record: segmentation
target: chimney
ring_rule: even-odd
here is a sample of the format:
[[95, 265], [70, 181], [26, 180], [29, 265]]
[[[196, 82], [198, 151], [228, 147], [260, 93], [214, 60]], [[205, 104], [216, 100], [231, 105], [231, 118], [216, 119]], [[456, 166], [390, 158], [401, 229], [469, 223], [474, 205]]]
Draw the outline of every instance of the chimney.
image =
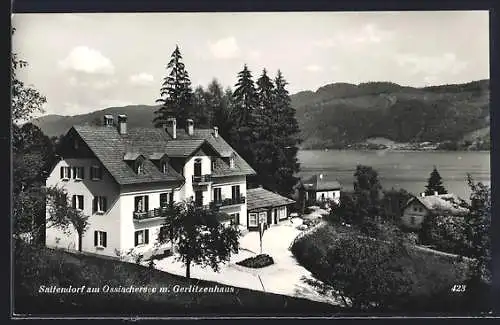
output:
[[188, 135], [191, 136], [193, 135], [194, 131], [194, 121], [191, 119], [187, 119], [186, 122], [186, 126]]
[[127, 115], [123, 114], [119, 114], [117, 119], [118, 121], [118, 130], [121, 135], [123, 135], [127, 134]]
[[176, 139], [176, 118], [168, 118], [166, 124], [165, 130], [170, 134], [173, 139]]
[[112, 115], [106, 114], [105, 116], [104, 114], [104, 118], [103, 125], [106, 126], [113, 126], [113, 124], [114, 120]]
[[219, 127], [215, 126], [213, 128], [213, 134], [214, 138], [218, 138], [219, 133], [218, 128]]
[[420, 193], [421, 198], [422, 197], [425, 197], [425, 195], [426, 197], [425, 192], [424, 192]]
[[434, 191], [434, 195], [437, 196], [438, 194], [438, 192], [436, 191]]

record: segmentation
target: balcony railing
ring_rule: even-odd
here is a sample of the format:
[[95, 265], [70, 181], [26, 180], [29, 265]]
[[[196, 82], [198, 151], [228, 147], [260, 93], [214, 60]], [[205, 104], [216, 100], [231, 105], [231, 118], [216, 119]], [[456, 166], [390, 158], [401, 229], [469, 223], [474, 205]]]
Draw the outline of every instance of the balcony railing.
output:
[[211, 175], [207, 174], [208, 175], [193, 175], [192, 178], [192, 182], [195, 183], [199, 184], [202, 183], [208, 183], [212, 181]]
[[142, 212], [136, 211], [133, 212], [133, 218], [136, 220], [141, 220], [159, 217], [163, 214], [161, 213], [165, 211], [169, 208], [163, 207], [159, 207], [161, 208], [157, 208], [150, 210]]
[[215, 201], [211, 202], [210, 206], [214, 208], [218, 208], [235, 205], [245, 203], [246, 199], [245, 196], [241, 196], [238, 198], [229, 198], [223, 199], [219, 201]]

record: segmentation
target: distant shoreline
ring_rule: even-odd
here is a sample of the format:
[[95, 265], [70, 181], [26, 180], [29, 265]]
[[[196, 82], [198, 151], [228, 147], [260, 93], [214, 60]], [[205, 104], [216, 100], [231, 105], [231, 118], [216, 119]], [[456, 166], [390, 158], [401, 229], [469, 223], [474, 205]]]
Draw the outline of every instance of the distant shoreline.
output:
[[379, 149], [357, 148], [299, 148], [300, 151], [356, 151], [361, 152], [359, 151], [374, 152], [431, 152], [444, 152], [448, 153], [455, 152], [466, 152], [491, 153], [491, 150], [474, 150], [460, 149], [456, 150], [436, 149], [396, 149], [392, 148], [384, 149]]

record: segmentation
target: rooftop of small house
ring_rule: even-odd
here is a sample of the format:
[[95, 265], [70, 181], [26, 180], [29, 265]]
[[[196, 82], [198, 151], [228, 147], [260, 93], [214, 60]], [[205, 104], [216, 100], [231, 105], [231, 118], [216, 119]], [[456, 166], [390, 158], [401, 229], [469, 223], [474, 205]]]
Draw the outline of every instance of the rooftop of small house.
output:
[[330, 176], [322, 173], [318, 175], [314, 175], [307, 179], [301, 182], [306, 190], [324, 191], [331, 190], [341, 190], [341, 184], [337, 180]]
[[280, 195], [271, 191], [265, 189], [261, 187], [257, 188], [247, 189], [247, 194], [246, 198], [247, 202], [247, 207], [248, 211], [267, 208], [271, 207], [275, 207], [282, 206], [290, 204], [295, 203], [295, 201], [286, 197]]
[[407, 206], [416, 201], [423, 205], [429, 212], [433, 214], [450, 215], [462, 215], [468, 212], [467, 203], [461, 198], [454, 194], [437, 194], [432, 195], [426, 195], [422, 194], [413, 198], [409, 200]]
[[[112, 116], [106, 115], [104, 126], [78, 125], [73, 126], [64, 137], [62, 148], [71, 149], [71, 141], [81, 141], [82, 147], [86, 147], [102, 164], [112, 177], [121, 185], [129, 184], [172, 181], [183, 181], [182, 167], [186, 159], [197, 154], [214, 157], [211, 177], [217, 177], [256, 174], [253, 169], [218, 133], [218, 129], [196, 129], [191, 120], [191, 128], [177, 128], [175, 121], [170, 126], [162, 128], [127, 128], [126, 115], [119, 115], [117, 126], [110, 122]], [[139, 158], [143, 165], [143, 173], [137, 174], [132, 167], [133, 162]], [[159, 161], [166, 163], [168, 172], [163, 174]], [[232, 157], [234, 164], [230, 166]]]

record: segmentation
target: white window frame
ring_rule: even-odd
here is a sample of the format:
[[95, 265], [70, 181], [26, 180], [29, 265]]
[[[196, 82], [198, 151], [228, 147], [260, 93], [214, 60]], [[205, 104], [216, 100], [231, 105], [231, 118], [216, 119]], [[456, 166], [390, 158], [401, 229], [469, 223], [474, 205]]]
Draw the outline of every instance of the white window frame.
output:
[[[92, 181], [93, 180], [102, 180], [102, 167], [99, 165], [93, 165], [92, 164], [90, 172]], [[95, 175], [100, 175], [100, 177], [99, 177]]]
[[97, 206], [96, 214], [104, 214], [106, 211], [102, 209], [104, 204], [103, 205], [103, 200], [105, 200], [105, 197], [103, 196], [96, 196]]
[[[139, 229], [141, 230], [136, 230], [134, 233], [134, 242], [135, 240], [135, 235], [136, 233], [140, 233], [139, 237], [137, 238], [142, 238], [142, 241], [140, 241], [138, 240], [136, 247], [141, 245], [145, 245], [146, 243], [146, 229]], [[149, 243], [149, 240], [148, 241]]]
[[[221, 202], [223, 201], [222, 196], [222, 188], [220, 187], [213, 187], [212, 191], [213, 193], [213, 201], [216, 202]], [[216, 196], [215, 194], [217, 190], [219, 191], [220, 195], [219, 199], [221, 200], [218, 201], [216, 200]]]
[[229, 160], [230, 169], [234, 169], [235, 167], [235, 160], [234, 155], [232, 155]]
[[143, 166], [143, 162], [138, 162], [137, 165], [137, 169], [136, 167], [137, 174], [143, 174], [144, 170]]
[[279, 220], [283, 220], [286, 219], [286, 207], [281, 207], [279, 208], [278, 209], [278, 218]]
[[[75, 209], [79, 211], [83, 211], [84, 207], [84, 196], [82, 195], [78, 195], [76, 194], [72, 196], [75, 197], [76, 197], [75, 203], [76, 203]], [[81, 198], [81, 202], [80, 201], [79, 198]], [[80, 207], [80, 202], [81, 204], [81, 206]]]
[[[258, 217], [257, 213], [249, 213], [248, 222], [248, 226], [251, 227], [257, 227], [258, 225]], [[253, 219], [253, 223], [252, 221]]]
[[102, 249], [106, 248], [107, 244], [108, 243], [104, 243], [104, 237], [103, 233], [104, 235], [105, 233], [107, 238], [107, 233], [103, 231], [96, 231], [97, 233], [97, 246], [94, 247]]
[[62, 166], [63, 170], [63, 177], [61, 179], [65, 181], [69, 180], [71, 177], [71, 167], [69, 166]]
[[[79, 181], [83, 180], [84, 171], [84, 167], [74, 166], [73, 167], [73, 179], [77, 181]], [[79, 176], [77, 175], [80, 174]], [[81, 175], [80, 173], [81, 171]], [[80, 176], [82, 177], [79, 177]]]
[[167, 160], [166, 162], [165, 160], [161, 162], [161, 170], [163, 174], [167, 174], [168, 172], [168, 167]]

